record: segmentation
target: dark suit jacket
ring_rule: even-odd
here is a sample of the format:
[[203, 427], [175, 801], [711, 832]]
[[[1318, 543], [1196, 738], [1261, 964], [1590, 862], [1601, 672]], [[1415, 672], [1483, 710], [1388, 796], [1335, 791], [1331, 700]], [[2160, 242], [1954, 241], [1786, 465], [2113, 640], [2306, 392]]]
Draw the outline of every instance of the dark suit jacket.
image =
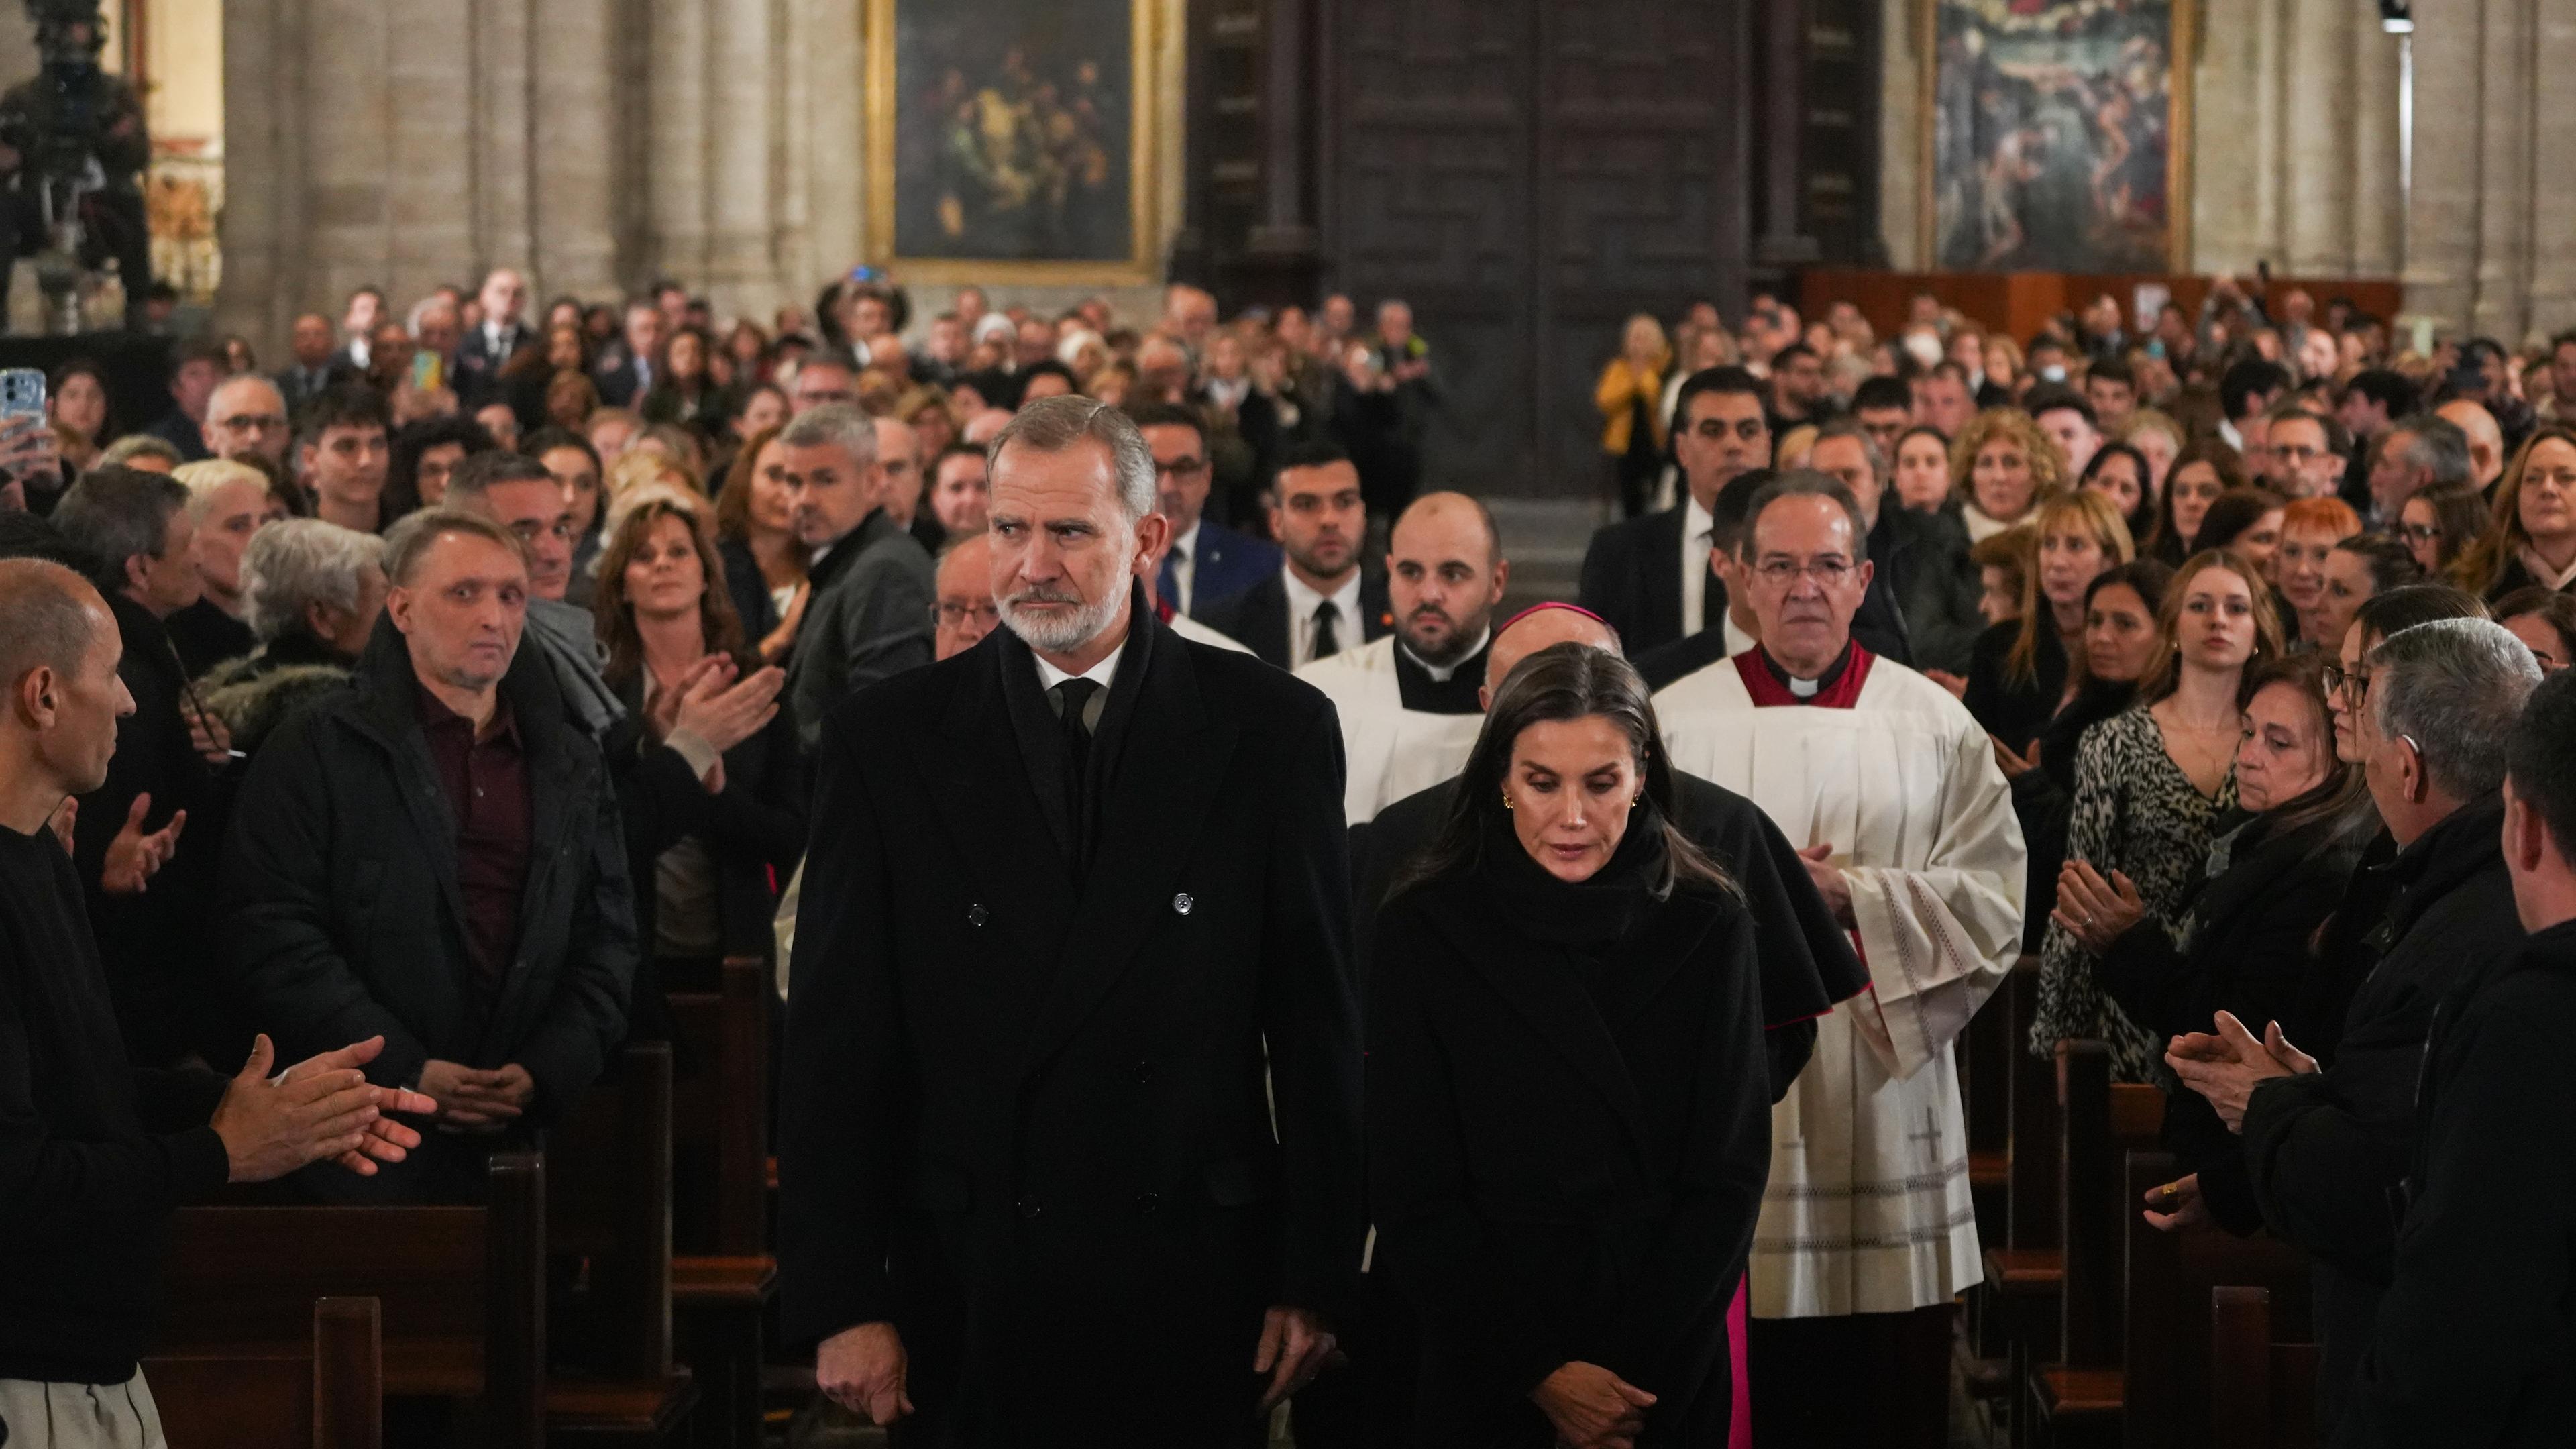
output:
[[621, 339], [606, 345], [592, 364], [591, 376], [603, 406], [638, 407], [646, 389], [634, 358]]
[[186, 417], [184, 413], [175, 409], [142, 431], [170, 443], [179, 451], [183, 462], [201, 461], [213, 456], [204, 443], [200, 426]]
[[[432, 1057], [484, 1069], [518, 1062], [538, 1086], [532, 1125], [560, 1117], [598, 1077], [625, 1030], [636, 952], [628, 871], [615, 791], [598, 746], [568, 715], [550, 667], [535, 646], [523, 643], [501, 685], [525, 748], [530, 798], [529, 871], [519, 903], [517, 943], [496, 1000], [484, 1005], [468, 974], [468, 924], [458, 878], [456, 825], [419, 720], [418, 683], [401, 635], [385, 620], [372, 638], [355, 687], [299, 712], [269, 738], [251, 767], [224, 850], [221, 915], [212, 936], [233, 989], [288, 1062], [382, 1033], [387, 1043], [367, 1072], [378, 1085], [411, 1084]], [[307, 1175], [313, 1189], [356, 1201], [459, 1198], [480, 1192], [481, 1161], [496, 1140], [430, 1133], [406, 1161], [369, 1178], [325, 1170]]]
[[491, 401], [505, 400], [505, 389], [499, 377], [502, 367], [520, 350], [537, 344], [537, 337], [527, 326], [516, 327], [504, 350], [495, 354], [483, 328], [478, 327], [466, 333], [459, 343], [450, 380], [462, 409], [469, 412]]
[[905, 1338], [922, 1442], [1003, 1448], [1039, 1442], [1078, 1403], [1088, 1444], [1259, 1444], [1251, 1354], [1266, 1304], [1340, 1311], [1354, 1292], [1363, 1238], [1358, 1135], [1359, 1047], [1351, 981], [1339, 725], [1322, 694], [1234, 652], [1184, 642], [1156, 623], [1141, 586], [1132, 593], [1130, 632], [1093, 747], [1089, 871], [1072, 867], [1058, 732], [1029, 649], [1005, 629], [963, 654], [879, 683], [835, 709], [825, 728], [785, 1035], [779, 1139], [782, 1309], [786, 1337], [806, 1343], [857, 1324], [890, 1319]]
[[[1290, 668], [1294, 637], [1290, 621], [1282, 564], [1257, 583], [1231, 597], [1193, 611], [1195, 619], [1251, 649], [1261, 660], [1281, 669]], [[1339, 640], [1343, 648], [1377, 640], [1393, 630], [1391, 604], [1383, 577], [1363, 572], [1360, 602], [1362, 638]]]
[[[1207, 607], [1239, 595], [1279, 572], [1283, 556], [1276, 544], [1235, 532], [1203, 516], [1196, 540], [1191, 616], [1202, 618]], [[1176, 606], [1179, 602], [1158, 578], [1157, 593]]]
[[[1594, 533], [1581, 566], [1578, 601], [1616, 628], [1628, 657], [1640, 660], [1649, 651], [1683, 638], [1680, 553], [1688, 503], [1682, 502], [1669, 509], [1607, 526]], [[1713, 622], [1721, 617], [1722, 602], [1712, 602], [1704, 616]]]
[[292, 365], [273, 374], [272, 379], [286, 402], [290, 415], [296, 414], [327, 388], [347, 382], [361, 380], [361, 373], [347, 362], [344, 354], [335, 353], [319, 368], [309, 372], [300, 365]]

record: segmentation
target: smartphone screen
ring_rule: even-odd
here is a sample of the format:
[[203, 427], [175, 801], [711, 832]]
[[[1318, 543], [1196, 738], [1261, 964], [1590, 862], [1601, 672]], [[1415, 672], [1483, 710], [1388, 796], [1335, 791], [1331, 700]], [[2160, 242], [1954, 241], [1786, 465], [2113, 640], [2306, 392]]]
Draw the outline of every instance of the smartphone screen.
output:
[[47, 380], [45, 374], [35, 369], [15, 368], [0, 371], [0, 419], [44, 415], [47, 395]]

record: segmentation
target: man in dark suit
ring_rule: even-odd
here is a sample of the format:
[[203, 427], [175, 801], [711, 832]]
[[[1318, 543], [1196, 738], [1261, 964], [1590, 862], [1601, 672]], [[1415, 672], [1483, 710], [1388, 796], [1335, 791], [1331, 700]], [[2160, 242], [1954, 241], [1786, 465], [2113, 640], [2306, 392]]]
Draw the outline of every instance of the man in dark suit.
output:
[[1347, 455], [1331, 444], [1317, 442], [1289, 451], [1277, 475], [1270, 526], [1285, 555], [1280, 566], [1252, 587], [1201, 612], [1198, 620], [1243, 644], [1266, 662], [1291, 671], [1356, 644], [1375, 641], [1392, 631], [1392, 609], [1383, 577], [1365, 573], [1359, 559], [1368, 521], [1358, 471]]
[[1581, 568], [1579, 596], [1583, 605], [1612, 623], [1634, 657], [1720, 624], [1724, 591], [1710, 563], [1712, 514], [1720, 489], [1743, 472], [1770, 466], [1772, 445], [1762, 383], [1740, 367], [1722, 367], [1700, 371], [1684, 381], [1675, 401], [1674, 447], [1685, 481], [1685, 497], [1670, 509], [1605, 527], [1594, 535]]
[[331, 356], [331, 361], [360, 379], [365, 376], [372, 362], [372, 340], [376, 331], [388, 318], [385, 296], [381, 289], [371, 285], [357, 288], [349, 294], [340, 328], [342, 344]]
[[1211, 491], [1213, 472], [1204, 419], [1195, 409], [1159, 403], [1128, 409], [1153, 452], [1157, 473], [1158, 509], [1170, 524], [1173, 541], [1154, 580], [1157, 596], [1183, 614], [1197, 618], [1201, 609], [1244, 592], [1278, 571], [1283, 557], [1275, 544], [1236, 533], [1203, 517]]
[[309, 402], [335, 383], [357, 380], [360, 373], [341, 362], [333, 353], [333, 336], [329, 319], [317, 312], [307, 312], [296, 317], [289, 336], [293, 362], [273, 375], [273, 380], [285, 402], [290, 418], [297, 416]]
[[500, 370], [519, 349], [537, 342], [522, 320], [527, 286], [518, 271], [504, 267], [489, 272], [478, 294], [482, 320], [459, 341], [451, 383], [464, 410], [470, 411], [501, 396]]
[[634, 407], [649, 390], [668, 325], [665, 315], [650, 295], [630, 299], [624, 309], [622, 335], [603, 347], [591, 370], [603, 406]]
[[1137, 578], [1167, 540], [1145, 441], [1119, 412], [1085, 398], [1033, 402], [995, 442], [990, 536], [995, 597], [1006, 627], [962, 654], [879, 684], [833, 712], [819, 752], [818, 821], [792, 969], [782, 1095], [780, 1252], [787, 1336], [820, 1343], [817, 1381], [834, 1399], [882, 1424], [917, 1413], [909, 1442], [945, 1445], [1259, 1445], [1267, 1406], [1299, 1388], [1334, 1348], [1324, 1319], [1348, 1303], [1362, 1252], [1356, 1008], [1351, 984], [1338, 734], [1330, 704], [1309, 686], [1165, 630]]

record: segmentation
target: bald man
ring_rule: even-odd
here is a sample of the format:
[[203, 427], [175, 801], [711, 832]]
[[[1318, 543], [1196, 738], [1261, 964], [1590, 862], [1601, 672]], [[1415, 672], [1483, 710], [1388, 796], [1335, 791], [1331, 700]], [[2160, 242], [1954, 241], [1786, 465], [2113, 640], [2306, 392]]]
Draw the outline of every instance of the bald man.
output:
[[1503, 597], [1509, 572], [1490, 513], [1475, 498], [1444, 491], [1424, 496], [1406, 508], [1391, 532], [1386, 567], [1394, 633], [1306, 664], [1297, 675], [1332, 697], [1340, 717], [1347, 766], [1345, 810], [1349, 824], [1363, 824], [1385, 806], [1462, 770], [1480, 727], [1479, 691], [1493, 610]]
[[2472, 481], [2479, 489], [2491, 493], [2503, 473], [2506, 463], [2506, 449], [2501, 429], [2492, 413], [2482, 403], [2466, 398], [2456, 398], [2436, 408], [2436, 415], [2458, 426], [2468, 438]]
[[[1676, 823], [1739, 883], [1763, 948], [1760, 958], [1769, 1086], [1776, 1103], [1804, 1067], [1816, 1036], [1815, 1019], [1866, 987], [1867, 975], [1799, 857], [1759, 808], [1743, 797], [1692, 775], [1676, 774]], [[1411, 1314], [1393, 1292], [1388, 1272], [1374, 1262], [1365, 1278], [1360, 1310], [1342, 1336], [1351, 1353], [1350, 1370], [1320, 1382], [1297, 1402], [1299, 1443], [1406, 1443], [1416, 1349]], [[1454, 794], [1454, 777], [1389, 805], [1371, 822], [1352, 827], [1351, 867], [1355, 893], [1354, 952], [1364, 999], [1378, 911], [1401, 865], [1430, 844], [1449, 816]], [[1494, 633], [1478, 674], [1480, 711], [1522, 661], [1545, 648], [1571, 643], [1619, 654], [1622, 642], [1606, 622], [1574, 605], [1549, 602], [1515, 616]]]

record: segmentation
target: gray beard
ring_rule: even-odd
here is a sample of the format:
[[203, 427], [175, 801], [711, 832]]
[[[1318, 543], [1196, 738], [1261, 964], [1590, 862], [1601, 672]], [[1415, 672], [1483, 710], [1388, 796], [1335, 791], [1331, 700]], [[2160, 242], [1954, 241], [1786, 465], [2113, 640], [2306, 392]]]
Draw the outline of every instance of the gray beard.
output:
[[1126, 601], [1123, 593], [1114, 591], [1082, 605], [1072, 616], [1034, 616], [1023, 613], [1018, 599], [998, 601], [1001, 622], [1031, 648], [1044, 653], [1071, 653], [1090, 643], [1114, 623], [1120, 606]]

